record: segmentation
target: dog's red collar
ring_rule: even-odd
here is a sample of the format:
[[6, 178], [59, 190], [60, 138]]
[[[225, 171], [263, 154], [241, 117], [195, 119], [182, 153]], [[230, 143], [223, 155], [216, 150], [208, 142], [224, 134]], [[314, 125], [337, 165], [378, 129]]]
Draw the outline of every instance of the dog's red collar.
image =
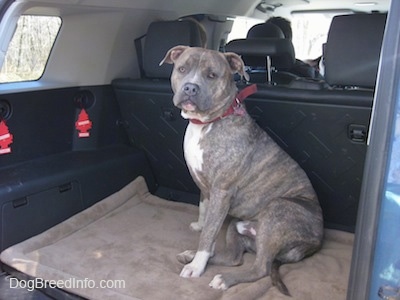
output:
[[189, 119], [190, 122], [194, 124], [207, 124], [212, 123], [233, 114], [238, 115], [243, 115], [244, 111], [243, 107], [241, 110], [241, 103], [249, 96], [257, 92], [257, 85], [253, 84], [241, 90], [237, 95], [233, 101], [231, 105], [223, 115], [216, 118], [212, 120], [204, 122], [200, 120], [196, 119]]

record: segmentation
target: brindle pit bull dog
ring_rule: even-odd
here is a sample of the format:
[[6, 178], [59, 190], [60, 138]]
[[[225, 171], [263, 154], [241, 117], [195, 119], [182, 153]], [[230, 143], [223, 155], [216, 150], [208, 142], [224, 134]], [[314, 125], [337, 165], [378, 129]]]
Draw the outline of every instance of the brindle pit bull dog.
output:
[[[216, 275], [209, 285], [214, 288], [224, 290], [241, 282], [251, 282], [270, 275], [273, 283], [282, 293], [289, 295], [289, 291], [280, 278], [279, 269], [280, 264], [297, 262], [317, 251], [321, 246], [323, 235], [323, 223], [321, 210], [317, 197], [305, 172], [261, 129], [238, 103], [236, 85], [233, 79], [234, 72], [246, 77], [243, 60], [236, 53], [225, 53], [199, 48], [176, 46], [168, 51], [160, 65], [164, 63], [175, 64], [170, 83], [174, 92], [173, 102], [181, 111], [183, 118], [190, 120], [184, 139], [184, 154], [190, 173], [201, 191], [202, 197], [209, 204], [206, 211], [201, 204], [200, 209], [206, 213], [197, 251], [186, 251], [178, 255], [178, 260], [185, 264], [181, 272], [180, 277], [199, 277], [204, 272], [207, 262], [227, 266], [241, 265], [244, 252], [251, 251], [256, 253], [254, 265], [248, 270], [238, 272], [233, 271]], [[227, 230], [225, 251], [214, 254], [215, 240], [228, 213], [233, 218]]]

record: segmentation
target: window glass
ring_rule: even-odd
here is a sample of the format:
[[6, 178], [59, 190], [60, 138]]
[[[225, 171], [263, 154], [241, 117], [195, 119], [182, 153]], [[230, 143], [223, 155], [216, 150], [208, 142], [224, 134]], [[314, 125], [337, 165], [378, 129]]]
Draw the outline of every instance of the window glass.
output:
[[[333, 16], [346, 13], [348, 12], [337, 11], [335, 12], [303, 13], [293, 13], [290, 19], [293, 35], [292, 40], [296, 55], [296, 58], [303, 60], [315, 59], [322, 55], [322, 48], [327, 39], [329, 29]], [[228, 37], [228, 41], [233, 39], [246, 38], [247, 31], [254, 25], [265, 22], [267, 20], [248, 18], [241, 18], [239, 17], [234, 19], [234, 23], [231, 31]]]
[[265, 20], [256, 19], [252, 18], [240, 17], [234, 18], [234, 22], [231, 31], [228, 36], [228, 42], [235, 39], [239, 39], [246, 38], [247, 33], [250, 28], [255, 25], [261, 23], [265, 22]]
[[370, 294], [370, 299], [384, 299], [399, 299], [400, 295], [400, 238], [400, 177], [400, 97], [398, 94], [397, 101], [397, 107], [395, 120], [388, 160], [388, 171], [385, 191], [381, 206], [376, 245], [374, 261], [374, 268], [372, 274], [372, 280]]
[[296, 57], [297, 58], [302, 60], [313, 59], [317, 58], [322, 55], [323, 44], [326, 43], [329, 29], [332, 19], [335, 15], [342, 14], [333, 12], [331, 13], [299, 13], [293, 14], [291, 20], [293, 35], [293, 39], [292, 41], [295, 49]]
[[4, 62], [0, 71], [0, 83], [37, 80], [42, 76], [53, 45], [61, 25], [61, 19], [58, 17], [24, 15], [19, 18], [16, 30], [7, 50]]

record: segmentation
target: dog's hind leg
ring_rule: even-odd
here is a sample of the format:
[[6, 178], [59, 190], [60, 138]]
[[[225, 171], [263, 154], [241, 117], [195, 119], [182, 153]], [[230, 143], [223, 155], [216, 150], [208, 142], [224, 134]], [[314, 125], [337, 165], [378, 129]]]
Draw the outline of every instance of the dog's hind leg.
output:
[[323, 233], [322, 220], [319, 215], [314, 215], [313, 210], [317, 209], [312, 202], [306, 202], [302, 199], [290, 199], [282, 198], [275, 201], [271, 201], [264, 213], [259, 216], [257, 225], [255, 229], [256, 251], [256, 258], [252, 267], [246, 270], [235, 272], [231, 272], [215, 276], [209, 285], [214, 288], [223, 290], [242, 282], [252, 282], [266, 276], [270, 275], [273, 285], [277, 287], [282, 294], [289, 295], [289, 292], [280, 277], [279, 272], [279, 267], [281, 263], [294, 263], [315, 252], [320, 247]]
[[271, 276], [272, 284], [277, 287], [280, 292], [288, 296], [291, 296], [287, 288], [281, 279], [279, 272], [279, 267], [281, 263], [275, 260], [276, 251], [270, 251], [272, 247], [271, 246], [275, 242], [267, 243], [260, 243], [257, 239], [256, 245], [257, 249], [256, 258], [252, 267], [246, 270], [216, 275], [210, 283], [209, 286], [215, 289], [225, 290], [234, 285], [245, 282], [253, 282], [269, 275]]
[[[210, 287], [217, 289], [225, 290], [234, 285], [244, 282], [252, 282], [271, 274], [271, 272], [273, 265], [273, 257], [267, 255], [262, 248], [257, 247], [257, 250], [256, 258], [252, 267], [246, 270], [221, 274], [216, 275], [210, 283]], [[257, 242], [257, 246], [260, 244]]]
[[256, 259], [255, 263], [253, 265], [249, 270], [245, 270], [241, 272], [232, 273], [228, 274], [220, 274], [216, 275], [210, 283], [209, 286], [215, 289], [225, 290], [234, 285], [245, 282], [252, 282], [260, 279], [269, 275], [271, 276], [271, 281], [273, 286], [276, 286], [279, 291], [284, 295], [291, 296], [286, 286], [283, 282], [280, 276], [279, 272], [280, 262], [275, 260], [271, 263], [270, 261], [266, 263], [260, 262]]
[[244, 231], [251, 230], [250, 222], [240, 221], [236, 219], [232, 219], [227, 229], [226, 238], [226, 243], [224, 249], [221, 251], [217, 251], [215, 255], [209, 259], [209, 263], [217, 265], [230, 266], [235, 266], [243, 264], [243, 256], [244, 252], [249, 250], [253, 247], [249, 246], [255, 244], [254, 237], [249, 237], [244, 235]]
[[[286, 288], [280, 279], [279, 272], [276, 272], [280, 264], [276, 265], [274, 261], [282, 246], [281, 236], [275, 232], [276, 228], [275, 225], [284, 221], [279, 219], [272, 211], [266, 211], [266, 213], [260, 217], [255, 227], [250, 227], [250, 234], [253, 231], [255, 238], [255, 243], [256, 257], [254, 263], [250, 268], [239, 271], [234, 271], [216, 275], [209, 285], [214, 288], [224, 290], [239, 283], [248, 282], [253, 282], [269, 275], [274, 274], [274, 281], [280, 286], [284, 287], [282, 291], [288, 293]], [[249, 229], [242, 232], [248, 233]]]
[[[251, 227], [247, 226], [246, 229], [252, 229], [255, 236], [255, 249], [257, 249], [256, 256], [253, 266], [245, 270], [216, 275], [209, 285], [215, 289], [225, 290], [231, 286], [244, 282], [252, 282], [271, 274], [272, 265], [275, 256], [279, 250], [279, 242], [274, 237], [268, 229], [268, 219], [262, 218], [262, 221], [259, 221], [255, 227], [251, 226]], [[245, 230], [244, 233], [248, 233], [249, 230]], [[245, 237], [249, 239], [246, 235]]]
[[[251, 249], [250, 244], [255, 244], [254, 237], [252, 239], [249, 237], [243, 235], [245, 230], [252, 230], [247, 224], [251, 222], [246, 222], [240, 221], [236, 219], [232, 219], [229, 224], [227, 229], [225, 247], [216, 253], [214, 255], [214, 248], [213, 253], [209, 260], [209, 264], [228, 266], [235, 266], [243, 264], [243, 256], [244, 252]], [[181, 263], [186, 264], [191, 262], [196, 254], [196, 250], [187, 250], [177, 255], [177, 260]]]

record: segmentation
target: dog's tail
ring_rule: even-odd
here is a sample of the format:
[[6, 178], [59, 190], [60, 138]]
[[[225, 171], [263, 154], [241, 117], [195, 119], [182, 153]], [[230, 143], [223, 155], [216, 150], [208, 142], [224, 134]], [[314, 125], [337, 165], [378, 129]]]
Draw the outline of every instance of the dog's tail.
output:
[[270, 273], [272, 284], [273, 286], [277, 287], [278, 290], [283, 294], [291, 297], [291, 296], [288, 289], [281, 279], [279, 271], [279, 267], [281, 266], [281, 262], [276, 260], [273, 261], [271, 268], [271, 275]]

